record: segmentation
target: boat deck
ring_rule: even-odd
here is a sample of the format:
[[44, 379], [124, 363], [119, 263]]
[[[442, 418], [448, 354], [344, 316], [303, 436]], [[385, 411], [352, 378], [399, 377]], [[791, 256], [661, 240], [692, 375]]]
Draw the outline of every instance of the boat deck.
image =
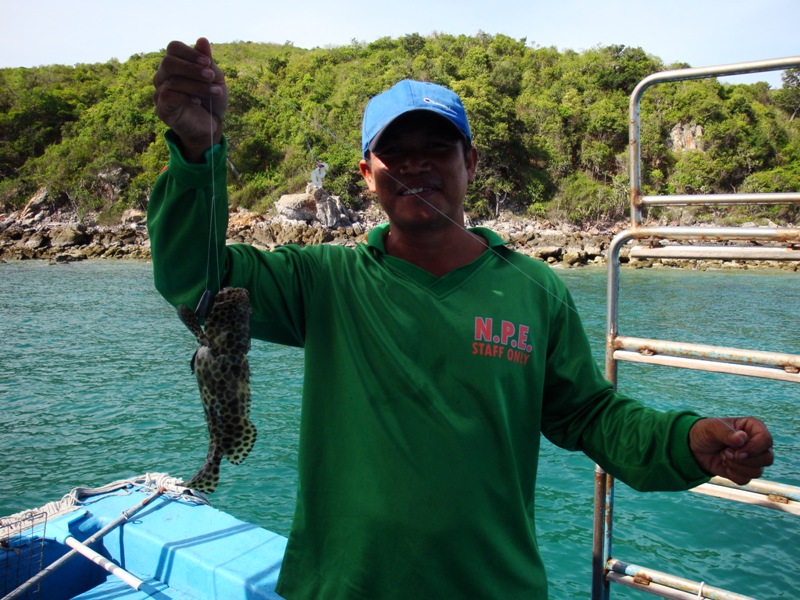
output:
[[[183, 499], [162, 495], [92, 545], [92, 549], [144, 582], [138, 591], [82, 556], [75, 556], [66, 564], [55, 569], [42, 580], [39, 596], [55, 600], [70, 598], [86, 600], [153, 598], [178, 600], [191, 599], [281, 599], [274, 591], [286, 545], [286, 538], [251, 524], [204, 504], [194, 504]], [[66, 554], [68, 548], [62, 543], [68, 535], [81, 543], [111, 523], [123, 513], [153, 493], [152, 489], [130, 488], [87, 499], [77, 510], [51, 519], [45, 526], [44, 567]]]

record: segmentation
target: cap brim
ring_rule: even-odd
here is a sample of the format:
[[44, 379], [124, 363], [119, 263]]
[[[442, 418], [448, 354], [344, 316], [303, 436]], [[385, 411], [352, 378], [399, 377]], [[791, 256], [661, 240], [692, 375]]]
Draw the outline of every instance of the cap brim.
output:
[[449, 125], [455, 135], [464, 141], [466, 145], [471, 145], [471, 141], [459, 128], [453, 121], [446, 116], [435, 110], [423, 108], [418, 108], [406, 111], [394, 117], [375, 134], [367, 147], [366, 152], [370, 153], [375, 151], [383, 136], [398, 120], [412, 116], [416, 114], [423, 114], [438, 117], [438, 120]]

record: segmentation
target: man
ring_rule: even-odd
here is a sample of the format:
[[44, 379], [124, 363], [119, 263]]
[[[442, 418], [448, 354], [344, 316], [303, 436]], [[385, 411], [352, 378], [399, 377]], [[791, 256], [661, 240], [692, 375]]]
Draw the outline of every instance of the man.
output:
[[311, 184], [316, 188], [321, 189], [323, 186], [323, 180], [326, 174], [329, 167], [327, 163], [317, 160], [315, 163], [315, 167], [311, 173]]
[[225, 139], [220, 128], [227, 101], [224, 77], [212, 60], [209, 42], [201, 38], [193, 48], [173, 41], [154, 78], [157, 114], [169, 126], [170, 164], [152, 192], [148, 214], [156, 287], [171, 303], [195, 304], [206, 286], [207, 240], [201, 232], [216, 209], [216, 251], [223, 285], [249, 288], [253, 305], [252, 330], [256, 338], [304, 347], [306, 361], [300, 436], [297, 507], [277, 591], [288, 599], [303, 598], [547, 598], [547, 583], [534, 532], [534, 492], [541, 433], [563, 448], [582, 451], [637, 490], [683, 490], [719, 474], [744, 484], [773, 461], [771, 435], [755, 418], [703, 419], [689, 412], [657, 412], [615, 392], [598, 371], [571, 297], [560, 279], [545, 264], [508, 250], [496, 234], [483, 228], [465, 229], [463, 200], [479, 161], [463, 106], [455, 94], [439, 86], [406, 80], [371, 101], [364, 114], [360, 171], [387, 214], [388, 223], [371, 231], [366, 242], [353, 249], [335, 246], [285, 247], [266, 253], [245, 245], [225, 245]]

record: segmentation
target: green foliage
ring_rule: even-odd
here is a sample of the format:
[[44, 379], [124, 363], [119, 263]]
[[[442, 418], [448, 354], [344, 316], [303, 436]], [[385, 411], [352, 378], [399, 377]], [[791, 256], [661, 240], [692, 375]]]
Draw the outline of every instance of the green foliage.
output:
[[782, 76], [782, 81], [783, 85], [776, 95], [775, 103], [790, 116], [790, 121], [795, 119], [800, 112], [800, 69], [797, 68], [793, 69], [787, 69]]
[[623, 217], [627, 208], [627, 190], [623, 177], [617, 177], [610, 186], [602, 184], [581, 171], [569, 177], [564, 183], [559, 195], [549, 208], [547, 215], [551, 220], [560, 221], [568, 221], [574, 223], [611, 223]]
[[612, 45], [588, 52], [586, 58], [591, 58], [590, 70], [593, 74], [597, 87], [607, 92], [620, 91], [626, 95], [630, 94], [641, 79], [661, 68], [661, 62], [647, 55], [641, 48], [633, 48], [622, 45]]
[[681, 153], [680, 157], [677, 162], [675, 172], [670, 179], [670, 183], [676, 194], [708, 194], [713, 193], [714, 180], [719, 180], [719, 175], [714, 162], [706, 153], [695, 150]]
[[[628, 204], [628, 96], [643, 77], [665, 68], [661, 61], [641, 49], [616, 44], [580, 52], [533, 47], [524, 40], [480, 32], [476, 35], [416, 34], [330, 48], [299, 49], [290, 44], [257, 44], [249, 42], [215, 45], [214, 55], [226, 75], [231, 99], [225, 125], [233, 175], [228, 179], [231, 202], [255, 210], [267, 210], [282, 194], [303, 191], [316, 158], [331, 165], [324, 184], [352, 207], [359, 207], [366, 193], [358, 171], [361, 115], [369, 98], [405, 77], [443, 83], [463, 96], [480, 158], [477, 176], [465, 204], [471, 217], [487, 217], [509, 208], [533, 216], [577, 222], [606, 221], [623, 217]], [[81, 211], [100, 210], [111, 218], [129, 206], [145, 207], [149, 191], [168, 158], [163, 125], [156, 119], [152, 105], [152, 76], [162, 56], [153, 52], [103, 64], [0, 70], [0, 209], [19, 208], [41, 185], [66, 194]], [[656, 86], [644, 95], [641, 126], [644, 187], [647, 193], [702, 193], [740, 191], [797, 191], [800, 180], [800, 71], [786, 70], [781, 90], [770, 90], [765, 84], [722, 85], [715, 78]], [[695, 149], [676, 148], [670, 141], [676, 128], [696, 132]], [[797, 219], [796, 211], [776, 209], [769, 218]]]

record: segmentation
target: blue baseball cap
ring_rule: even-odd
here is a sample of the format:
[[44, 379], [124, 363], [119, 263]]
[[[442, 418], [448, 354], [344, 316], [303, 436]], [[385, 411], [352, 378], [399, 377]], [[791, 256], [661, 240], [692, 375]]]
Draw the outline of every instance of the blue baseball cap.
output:
[[388, 126], [397, 118], [411, 111], [423, 110], [433, 112], [449, 120], [470, 143], [472, 138], [466, 114], [460, 98], [452, 91], [437, 84], [412, 80], [403, 80], [388, 90], [372, 98], [366, 106], [362, 126], [362, 155], [366, 156], [368, 152]]

